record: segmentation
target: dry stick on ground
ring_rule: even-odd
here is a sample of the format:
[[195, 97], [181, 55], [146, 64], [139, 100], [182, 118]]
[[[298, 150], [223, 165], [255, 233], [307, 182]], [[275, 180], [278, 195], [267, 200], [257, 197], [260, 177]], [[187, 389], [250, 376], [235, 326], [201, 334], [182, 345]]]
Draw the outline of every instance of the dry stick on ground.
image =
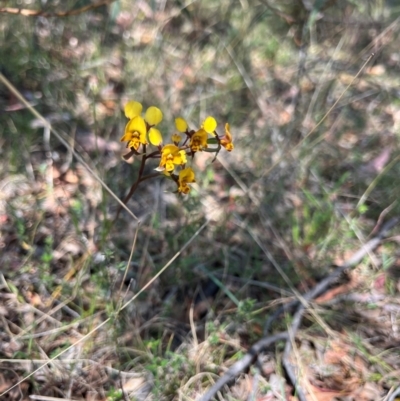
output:
[[[304, 301], [308, 301], [317, 297], [327, 290], [327, 288], [337, 280], [343, 272], [357, 264], [370, 252], [378, 246], [381, 241], [393, 227], [400, 222], [400, 217], [391, 218], [386, 224], [384, 224], [378, 234], [366, 243], [346, 262], [342, 265], [338, 267], [329, 275], [303, 296]], [[284, 306], [279, 308], [275, 313], [268, 318], [264, 327], [264, 335], [267, 335], [273, 322], [285, 311], [294, 309], [295, 307], [299, 305], [300, 301], [296, 300]]]
[[295, 372], [295, 368], [290, 362], [290, 354], [292, 347], [292, 343], [300, 326], [305, 309], [304, 305], [301, 305], [298, 312], [295, 315], [291, 326], [289, 330], [288, 329], [289, 337], [286, 343], [284, 353], [282, 359], [282, 363], [285, 370], [289, 379], [294, 387], [296, 391], [296, 395], [300, 401], [308, 401], [301, 387], [297, 385], [298, 380]]
[[306, 401], [306, 398], [301, 388], [297, 384], [296, 374], [294, 368], [290, 362], [289, 357], [292, 347], [291, 339], [294, 339], [302, 321], [303, 316], [306, 310], [306, 303], [320, 295], [327, 290], [330, 285], [334, 283], [343, 272], [357, 264], [370, 252], [375, 249], [391, 229], [400, 222], [400, 217], [396, 217], [389, 220], [381, 229], [377, 235], [366, 243], [345, 263], [341, 266], [337, 267], [335, 271], [329, 275], [303, 296], [303, 304], [298, 301], [294, 301], [284, 308], [280, 308], [271, 316], [274, 320], [268, 319], [265, 329], [267, 333], [271, 324], [277, 317], [289, 307], [291, 309], [298, 305], [298, 309], [294, 316], [291, 327], [287, 331], [271, 336], [266, 336], [251, 347], [244, 357], [237, 362], [201, 397], [199, 401], [209, 401], [226, 385], [232, 381], [240, 374], [244, 372], [255, 361], [258, 354], [264, 351], [267, 347], [280, 340], [286, 340], [286, 344], [282, 362], [285, 369], [290, 380], [296, 389], [296, 393], [300, 401]]
[[[328, 276], [303, 296], [303, 301], [307, 302], [317, 297], [327, 290], [330, 285], [334, 283], [343, 272], [357, 264], [370, 252], [377, 247], [382, 240], [392, 228], [400, 222], [400, 217], [394, 217], [385, 224], [384, 224], [377, 236], [370, 240], [345, 263]], [[283, 365], [290, 380], [295, 387], [297, 395], [300, 401], [307, 401], [307, 400], [300, 386], [297, 385], [298, 380], [297, 380], [294, 366], [290, 362], [290, 355], [292, 348], [292, 341], [288, 340], [286, 343], [284, 354], [282, 360]], [[302, 302], [298, 307], [298, 309], [294, 316], [292, 324], [289, 330], [291, 338], [294, 339], [296, 333], [299, 328], [307, 306]], [[301, 301], [294, 301], [297, 306]], [[283, 312], [280, 307], [280, 312]]]
[[397, 396], [399, 396], [400, 394], [400, 387], [398, 387], [391, 395], [389, 399], [387, 400], [390, 401], [395, 401]]
[[0, 13], [28, 16], [29, 17], [64, 17], [78, 15], [91, 10], [98, 8], [102, 6], [110, 4], [117, 0], [104, 0], [97, 3], [92, 4], [79, 8], [67, 11], [53, 12], [48, 12], [40, 10], [33, 10], [16, 8], [6, 7], [0, 7]]
[[[304, 295], [304, 301], [310, 301], [320, 295], [327, 290], [330, 285], [334, 283], [341, 274], [347, 269], [357, 264], [370, 252], [377, 247], [383, 238], [385, 237], [389, 230], [399, 223], [400, 219], [399, 217], [394, 217], [385, 224], [384, 224], [377, 236], [373, 238], [369, 241], [345, 263], [339, 267], [310, 291]], [[294, 368], [290, 363], [289, 358], [292, 347], [292, 342], [288, 341], [286, 344], [283, 359], [283, 364], [289, 377], [296, 388], [300, 401], [307, 401], [301, 390], [296, 384], [296, 376], [294, 372]], [[306, 305], [300, 304], [294, 318], [291, 328], [293, 338], [301, 323], [304, 314], [306, 310]], [[298, 300], [294, 302], [298, 304]]]
[[201, 397], [199, 401], [208, 401], [212, 399], [216, 394], [224, 386], [233, 380], [241, 373], [247, 369], [257, 358], [258, 355], [268, 347], [278, 341], [288, 339], [288, 332], [284, 332], [268, 337], [264, 338], [260, 340], [252, 346], [243, 358], [242, 358], [229, 368], [227, 372]]

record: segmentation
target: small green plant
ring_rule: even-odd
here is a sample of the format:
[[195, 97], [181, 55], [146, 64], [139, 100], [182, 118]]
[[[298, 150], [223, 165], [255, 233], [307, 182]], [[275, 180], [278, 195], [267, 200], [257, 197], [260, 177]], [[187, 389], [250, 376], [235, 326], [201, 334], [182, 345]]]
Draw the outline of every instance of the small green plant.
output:
[[237, 316], [240, 320], [245, 322], [249, 321], [250, 318], [251, 320], [251, 314], [254, 310], [254, 305], [255, 307], [256, 300], [247, 298], [249, 299], [247, 299], [239, 301], [239, 302], [237, 310]]
[[124, 399], [124, 395], [122, 390], [117, 388], [111, 387], [111, 389], [107, 391], [106, 396], [106, 401], [120, 401]]
[[161, 341], [157, 339], [146, 343], [147, 347], [152, 353], [149, 363], [145, 366], [148, 371], [152, 373], [155, 385], [152, 392], [157, 396], [164, 394], [175, 394], [177, 389], [181, 386], [182, 379], [191, 377], [195, 372], [193, 364], [187, 357], [185, 352], [172, 352], [168, 351], [162, 354], [161, 347]]
[[207, 325], [208, 340], [211, 345], [218, 345], [220, 341], [220, 338], [218, 328], [213, 322], [208, 322]]
[[47, 268], [53, 258], [53, 239], [51, 236], [47, 236], [44, 242], [45, 243], [44, 250], [44, 251], [41, 257], [41, 260], [45, 265]]
[[45, 238], [44, 243], [44, 247], [43, 252], [40, 259], [41, 259], [42, 264], [41, 262], [40, 267], [39, 269], [41, 278], [45, 283], [53, 282], [53, 278], [52, 275], [49, 275], [50, 265], [53, 259], [53, 237], [49, 236]]

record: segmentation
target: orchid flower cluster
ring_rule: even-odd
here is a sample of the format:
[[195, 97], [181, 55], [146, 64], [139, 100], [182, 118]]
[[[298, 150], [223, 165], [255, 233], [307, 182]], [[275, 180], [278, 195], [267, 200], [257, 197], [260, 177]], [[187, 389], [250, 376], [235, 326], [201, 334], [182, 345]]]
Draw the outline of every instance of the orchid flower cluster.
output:
[[[129, 119], [120, 142], [126, 142], [130, 152], [123, 157], [127, 159], [133, 155], [142, 156], [142, 164], [137, 182], [132, 186], [130, 197], [140, 182], [162, 174], [173, 180], [177, 185], [177, 192], [181, 194], [188, 194], [190, 190], [190, 184], [195, 182], [195, 174], [193, 169], [188, 166], [188, 158], [193, 159], [198, 151], [213, 152], [217, 156], [222, 147], [229, 151], [234, 150], [229, 124], [225, 123], [225, 134], [220, 136], [217, 132], [217, 123], [214, 117], [208, 116], [202, 123], [199, 129], [191, 129], [185, 119], [181, 117], [175, 119], [176, 132], [172, 134], [170, 142], [165, 142], [161, 133], [157, 127], [162, 120], [163, 115], [160, 109], [154, 106], [150, 106], [142, 117], [142, 104], [136, 101], [129, 101], [124, 108], [125, 116]], [[148, 159], [159, 159], [159, 165], [155, 170], [159, 173], [148, 176], [142, 176], [145, 163]], [[147, 148], [150, 144], [156, 149], [151, 151]], [[216, 145], [210, 149], [209, 145]]]

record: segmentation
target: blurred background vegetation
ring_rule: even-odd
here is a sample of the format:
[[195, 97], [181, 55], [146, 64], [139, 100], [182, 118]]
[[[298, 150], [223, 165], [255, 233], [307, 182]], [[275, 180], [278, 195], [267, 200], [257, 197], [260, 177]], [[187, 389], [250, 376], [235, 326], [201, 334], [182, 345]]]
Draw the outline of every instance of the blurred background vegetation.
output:
[[[400, 6], [396, 0], [226, 0], [216, 1], [116, 0], [98, 7], [89, 0], [0, 1], [0, 71], [122, 200], [138, 174], [139, 159], [123, 160], [124, 146], [120, 141], [126, 121], [122, 108], [129, 99], [159, 107], [165, 115], [159, 129], [166, 135], [174, 134], [174, 117], [183, 116], [195, 127], [208, 115], [216, 117], [221, 132], [226, 121], [230, 123], [235, 145], [233, 153], [222, 152], [212, 164], [213, 154], [196, 154], [197, 183], [187, 197], [177, 197], [169, 181], [160, 179], [143, 183], [127, 205], [141, 221], [132, 261], [124, 278], [137, 224], [124, 210], [111, 228], [119, 205], [59, 140], [4, 85], [0, 85], [0, 325], [1, 391], [74, 342], [110, 316], [111, 322], [62, 356], [59, 364], [50, 364], [19, 386], [24, 400], [31, 394], [83, 400], [156, 399], [194, 399], [212, 383], [223, 364], [228, 366], [262, 335], [264, 322], [274, 308], [291, 298], [293, 288], [304, 293], [362, 246], [381, 220], [399, 213], [400, 41]], [[315, 308], [322, 320], [306, 320], [297, 347], [316, 400], [327, 400], [348, 393], [356, 399], [381, 399], [395, 384], [400, 364], [398, 338], [400, 302], [398, 237], [394, 237], [350, 273], [340, 290]], [[253, 390], [259, 400], [295, 399], [291, 385], [277, 366], [279, 347], [263, 360], [265, 372]], [[208, 225], [154, 283], [115, 319], [113, 314], [120, 299], [130, 300], [184, 245], [206, 220]], [[248, 399], [246, 384], [256, 374], [251, 371], [229, 390], [228, 399]], [[59, 18], [54, 14], [92, 5], [84, 12]], [[35, 17], [11, 13], [10, 8], [39, 11]], [[18, 388], [5, 399], [21, 399]], [[330, 398], [322, 398], [320, 388], [333, 392]], [[284, 330], [288, 322], [282, 319], [274, 326]], [[371, 398], [361, 398], [360, 391], [370, 391]], [[347, 365], [340, 352], [353, 357]]]

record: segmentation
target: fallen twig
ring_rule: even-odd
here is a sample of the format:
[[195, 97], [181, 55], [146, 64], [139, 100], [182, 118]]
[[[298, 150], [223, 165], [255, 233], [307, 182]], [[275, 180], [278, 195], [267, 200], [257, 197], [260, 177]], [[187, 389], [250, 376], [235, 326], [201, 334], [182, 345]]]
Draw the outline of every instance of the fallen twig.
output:
[[400, 387], [398, 387], [391, 395], [389, 399], [387, 400], [390, 401], [395, 401], [396, 397], [400, 395]]
[[347, 269], [352, 267], [359, 263], [366, 255], [377, 247], [382, 240], [393, 227], [400, 222], [400, 217], [395, 217], [388, 221], [381, 229], [377, 235], [366, 243], [347, 261], [342, 265], [336, 268], [334, 272], [329, 275], [303, 296], [301, 300], [297, 300], [290, 303], [284, 307], [278, 309], [267, 321], [265, 327], [265, 332], [268, 332], [273, 321], [284, 311], [290, 309], [298, 308], [295, 314], [290, 328], [285, 332], [270, 336], [267, 335], [252, 346], [243, 358], [230, 367], [225, 374], [201, 397], [199, 401], [209, 401], [226, 385], [232, 381], [240, 374], [244, 372], [254, 361], [260, 352], [264, 351], [267, 347], [276, 342], [282, 340], [286, 340], [286, 344], [282, 361], [284, 367], [289, 378], [296, 390], [296, 395], [300, 401], [307, 401], [306, 397], [298, 383], [294, 366], [291, 364], [289, 359], [292, 348], [292, 343], [301, 324], [307, 306], [307, 302], [315, 298], [325, 292], [331, 284], [335, 282], [340, 275]]
[[[369, 241], [346, 262], [342, 266], [338, 267], [335, 271], [319, 283], [316, 286], [303, 296], [302, 302], [299, 306], [289, 330], [290, 336], [293, 340], [300, 326], [304, 314], [306, 310], [306, 305], [303, 301], [309, 301], [320, 295], [347, 269], [359, 263], [363, 258], [366, 255], [378, 246], [381, 241], [392, 227], [393, 228], [400, 220], [399, 216], [388, 221], [381, 229], [377, 236], [373, 238]], [[285, 345], [285, 349], [282, 361], [289, 378], [296, 390], [297, 395], [300, 401], [308, 401], [298, 383], [294, 368], [290, 362], [289, 359], [292, 348], [292, 342], [289, 338]], [[297, 306], [301, 301], [295, 301]]]
[[[303, 296], [304, 301], [309, 301], [320, 295], [333, 283], [338, 279], [343, 272], [359, 263], [366, 255], [377, 247], [381, 241], [394, 226], [399, 223], [400, 217], [396, 217], [391, 219], [385, 224], [383, 226], [376, 236], [363, 245], [351, 258], [342, 265], [336, 268], [331, 274], [321, 281], [313, 288]], [[283, 312], [294, 309], [300, 303], [299, 299], [281, 307], [268, 318], [264, 327], [264, 335], [268, 335], [268, 333], [272, 324]]]
[[289, 359], [292, 348], [292, 343], [300, 326], [305, 310], [305, 305], [300, 305], [299, 309], [296, 313], [293, 320], [292, 324], [288, 332], [290, 336], [286, 342], [284, 353], [282, 359], [282, 363], [291, 382], [296, 390], [296, 395], [300, 401], [307, 401], [307, 400], [300, 385], [298, 385], [297, 374], [296, 376], [295, 367], [291, 364]]
[[245, 355], [243, 358], [242, 358], [229, 368], [227, 372], [202, 396], [199, 401], [208, 401], [212, 399], [224, 386], [233, 380], [241, 373], [245, 371], [254, 361], [257, 358], [258, 354], [274, 343], [281, 340], [287, 340], [289, 336], [287, 332], [283, 332], [272, 336], [263, 338], [254, 344]]

